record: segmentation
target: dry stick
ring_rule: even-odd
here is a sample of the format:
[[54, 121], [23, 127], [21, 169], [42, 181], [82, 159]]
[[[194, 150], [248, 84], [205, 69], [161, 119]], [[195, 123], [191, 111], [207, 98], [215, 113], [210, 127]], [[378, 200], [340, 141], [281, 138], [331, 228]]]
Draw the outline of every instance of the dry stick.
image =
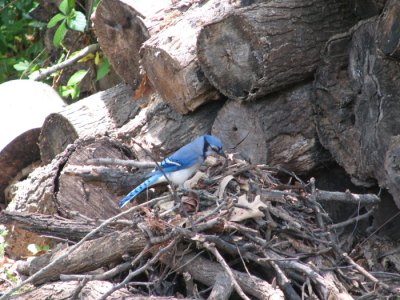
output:
[[64, 68], [73, 64], [77, 61], [89, 54], [94, 52], [100, 49], [100, 48], [99, 44], [93, 44], [84, 48], [76, 55], [58, 64], [52, 66], [43, 70], [39, 70], [36, 76], [31, 76], [31, 80], [37, 81], [41, 80], [56, 71]]
[[151, 259], [146, 262], [143, 266], [137, 269], [133, 272], [130, 272], [128, 276], [119, 284], [115, 286], [109, 290], [99, 298], [97, 299], [100, 300], [106, 300], [108, 296], [109, 296], [114, 292], [123, 287], [134, 277], [138, 275], [147, 269], [151, 266], [158, 261], [160, 256], [168, 251], [177, 244], [178, 240], [176, 239], [169, 244], [165, 247], [159, 250], [155, 256]]
[[[375, 284], [385, 289], [386, 290], [391, 292], [395, 294], [400, 294], [400, 288], [391, 288], [390, 286], [378, 279], [366, 270], [361, 266], [355, 262], [354, 261], [347, 253], [339, 253], [349, 264], [355, 267], [358, 271]], [[335, 249], [336, 251], [341, 250], [339, 249]]]
[[159, 201], [160, 198], [153, 199], [133, 207], [132, 207], [126, 211], [108, 219], [101, 224], [90, 232], [79, 242], [70, 248], [67, 252], [60, 256], [50, 263], [48, 265], [29, 277], [25, 280], [0, 297], [0, 300], [4, 300], [8, 299], [11, 295], [25, 285], [32, 282], [37, 278], [48, 271], [52, 267], [62, 260], [64, 259], [79, 247], [87, 240], [89, 239], [109, 224], [123, 216], [128, 214], [141, 208]]
[[211, 252], [216, 258], [230, 278], [234, 287], [235, 290], [241, 298], [246, 300], [250, 300], [251, 299], [247, 297], [243, 291], [235, 278], [233, 273], [229, 266], [227, 264], [222, 256], [212, 243], [205, 242], [204, 241], [203, 246]]
[[376, 208], [371, 209], [371, 210], [364, 214], [347, 220], [339, 223], [333, 224], [328, 226], [329, 229], [335, 229], [346, 226], [359, 221], [363, 219], [367, 218], [373, 214], [376, 209]]

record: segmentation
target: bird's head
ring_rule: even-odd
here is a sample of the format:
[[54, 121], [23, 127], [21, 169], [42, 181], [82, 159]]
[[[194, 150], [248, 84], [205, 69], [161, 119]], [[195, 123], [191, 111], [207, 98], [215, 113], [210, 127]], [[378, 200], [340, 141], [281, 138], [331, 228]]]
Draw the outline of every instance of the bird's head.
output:
[[216, 154], [222, 156], [226, 158], [226, 156], [222, 148], [222, 143], [219, 138], [216, 137], [211, 135], [204, 135], [204, 152], [205, 156], [210, 156], [208, 155]]

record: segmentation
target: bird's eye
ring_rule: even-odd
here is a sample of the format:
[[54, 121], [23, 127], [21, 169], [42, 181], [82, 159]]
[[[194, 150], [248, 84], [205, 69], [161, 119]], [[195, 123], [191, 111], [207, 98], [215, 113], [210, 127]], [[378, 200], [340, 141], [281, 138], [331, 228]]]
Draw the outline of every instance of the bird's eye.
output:
[[212, 146], [211, 145], [211, 149], [216, 152], [220, 151], [219, 150], [218, 147]]

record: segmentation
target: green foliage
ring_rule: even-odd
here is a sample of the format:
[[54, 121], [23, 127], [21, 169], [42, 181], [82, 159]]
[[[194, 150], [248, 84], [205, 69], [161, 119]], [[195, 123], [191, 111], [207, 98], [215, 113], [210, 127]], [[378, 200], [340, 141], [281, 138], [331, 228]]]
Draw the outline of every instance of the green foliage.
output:
[[59, 94], [63, 97], [71, 97], [73, 101], [74, 100], [79, 97], [80, 92], [79, 85], [79, 84], [86, 75], [88, 71], [89, 70], [79, 70], [73, 74], [69, 79], [67, 83], [67, 85], [59, 87]]
[[102, 79], [103, 78], [109, 73], [110, 69], [110, 65], [108, 59], [105, 57], [104, 56], [98, 64], [99, 65], [97, 70], [96, 79], [97, 81]]
[[84, 32], [87, 25], [85, 16], [82, 12], [75, 10], [75, 0], [64, 0], [59, 4], [59, 9], [60, 13], [58, 13], [51, 18], [47, 25], [48, 28], [51, 28], [55, 26], [60, 23], [56, 31], [53, 39], [53, 43], [56, 47], [60, 46], [67, 32], [68, 28], [72, 29], [77, 31]]
[[27, 247], [28, 250], [34, 255], [38, 254], [40, 252], [45, 252], [49, 251], [50, 247], [48, 245], [40, 246], [36, 244], [29, 244]]
[[[0, 83], [9, 80], [18, 78], [23, 74], [37, 68], [43, 58], [38, 54], [41, 54], [42, 46], [39, 39], [39, 29], [45, 26], [45, 24], [35, 21], [27, 14], [38, 5], [35, 1], [27, 0], [0, 0]], [[35, 59], [36, 63], [32, 63]]]

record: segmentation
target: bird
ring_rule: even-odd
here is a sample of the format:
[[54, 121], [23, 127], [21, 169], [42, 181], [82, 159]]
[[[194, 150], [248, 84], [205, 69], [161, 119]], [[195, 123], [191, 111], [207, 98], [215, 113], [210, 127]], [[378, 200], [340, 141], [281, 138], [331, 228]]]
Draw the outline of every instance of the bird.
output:
[[[119, 208], [121, 208], [131, 201], [136, 196], [149, 187], [162, 182], [169, 182], [182, 188], [185, 181], [189, 179], [199, 168], [208, 156], [215, 154], [222, 156], [226, 158], [223, 148], [222, 143], [219, 138], [211, 135], [201, 135], [189, 143], [179, 149], [161, 162], [159, 166], [154, 169], [146, 176], [146, 180], [136, 187], [120, 201]], [[164, 177], [167, 176], [168, 180]]]

